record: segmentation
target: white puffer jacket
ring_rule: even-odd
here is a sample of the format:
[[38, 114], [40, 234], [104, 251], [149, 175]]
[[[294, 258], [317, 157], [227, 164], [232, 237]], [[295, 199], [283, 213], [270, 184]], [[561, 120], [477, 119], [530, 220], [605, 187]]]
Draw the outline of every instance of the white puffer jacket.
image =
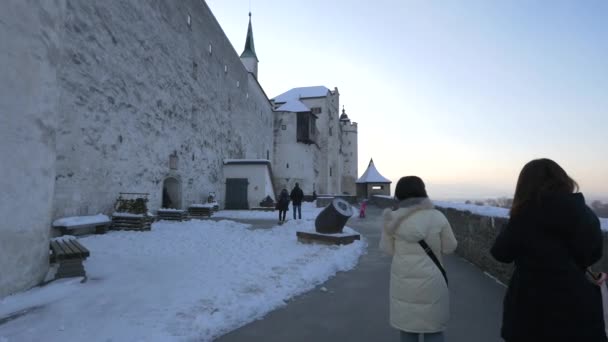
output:
[[426, 198], [417, 198], [401, 202], [399, 209], [395, 210], [388, 209], [383, 212], [384, 224], [380, 246], [382, 250], [392, 255], [390, 290], [390, 320], [393, 327], [402, 331], [418, 333], [431, 333], [445, 330], [449, 319], [449, 294], [447, 285], [439, 269], [418, 243], [423, 238], [437, 257], [442, 263], [442, 254], [452, 253], [456, 249], [457, 243], [449, 223], [443, 214], [434, 208], [430, 200]]

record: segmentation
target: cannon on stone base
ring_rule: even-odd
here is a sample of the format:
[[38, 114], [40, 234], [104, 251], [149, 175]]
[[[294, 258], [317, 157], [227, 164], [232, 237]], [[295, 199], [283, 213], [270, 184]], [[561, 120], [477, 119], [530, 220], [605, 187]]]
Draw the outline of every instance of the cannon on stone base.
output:
[[318, 243], [336, 245], [350, 244], [356, 240], [360, 240], [360, 234], [343, 233], [343, 229], [349, 218], [353, 215], [353, 211], [351, 205], [343, 199], [335, 198], [326, 208], [322, 210], [315, 220], [315, 227], [316, 233], [304, 232], [297, 232], [298, 241], [305, 243]]

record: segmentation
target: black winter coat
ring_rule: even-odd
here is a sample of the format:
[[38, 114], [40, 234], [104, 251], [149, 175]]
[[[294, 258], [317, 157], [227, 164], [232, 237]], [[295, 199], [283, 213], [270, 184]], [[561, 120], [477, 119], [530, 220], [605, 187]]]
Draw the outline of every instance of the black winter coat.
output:
[[600, 259], [602, 255], [603, 239], [598, 218], [585, 203], [583, 194], [575, 194], [546, 197], [538, 204], [530, 205], [510, 220], [497, 238], [490, 252], [496, 260], [506, 263], [515, 262], [515, 268], [504, 301], [503, 321], [501, 335], [507, 342], [601, 342], [608, 340], [605, 336], [600, 289], [586, 278], [585, 269]]
[[302, 189], [299, 187], [297, 186], [293, 188], [290, 194], [290, 197], [294, 205], [301, 205], [304, 195]]
[[276, 209], [284, 211], [287, 211], [289, 207], [289, 204], [290, 200], [289, 195], [286, 191], [280, 193], [278, 202], [277, 203]]

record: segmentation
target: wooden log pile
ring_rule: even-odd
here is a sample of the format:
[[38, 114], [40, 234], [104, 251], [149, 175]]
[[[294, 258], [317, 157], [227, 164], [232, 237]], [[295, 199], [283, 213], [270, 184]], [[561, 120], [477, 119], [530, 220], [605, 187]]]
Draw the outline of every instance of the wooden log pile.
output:
[[208, 204], [194, 204], [188, 207], [188, 213], [191, 218], [207, 218], [211, 217], [213, 212], [215, 211], [214, 206], [214, 205], [210, 203]]
[[158, 209], [157, 214], [157, 219], [159, 220], [180, 221], [184, 221], [189, 219], [188, 212], [189, 211], [177, 209]]
[[151, 226], [152, 220], [148, 215], [142, 214], [134, 214], [117, 212], [112, 215], [112, 230], [128, 230], [143, 231], [147, 231], [151, 230]]

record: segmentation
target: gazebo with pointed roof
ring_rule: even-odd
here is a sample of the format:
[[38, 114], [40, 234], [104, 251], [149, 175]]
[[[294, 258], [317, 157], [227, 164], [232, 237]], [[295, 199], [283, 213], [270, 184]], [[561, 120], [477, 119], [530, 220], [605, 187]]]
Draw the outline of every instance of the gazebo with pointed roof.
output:
[[357, 189], [357, 197], [362, 198], [369, 198], [374, 195], [381, 195], [390, 196], [390, 187], [391, 181], [380, 174], [376, 168], [372, 159], [371, 158], [368, 167], [361, 177], [356, 181]]

